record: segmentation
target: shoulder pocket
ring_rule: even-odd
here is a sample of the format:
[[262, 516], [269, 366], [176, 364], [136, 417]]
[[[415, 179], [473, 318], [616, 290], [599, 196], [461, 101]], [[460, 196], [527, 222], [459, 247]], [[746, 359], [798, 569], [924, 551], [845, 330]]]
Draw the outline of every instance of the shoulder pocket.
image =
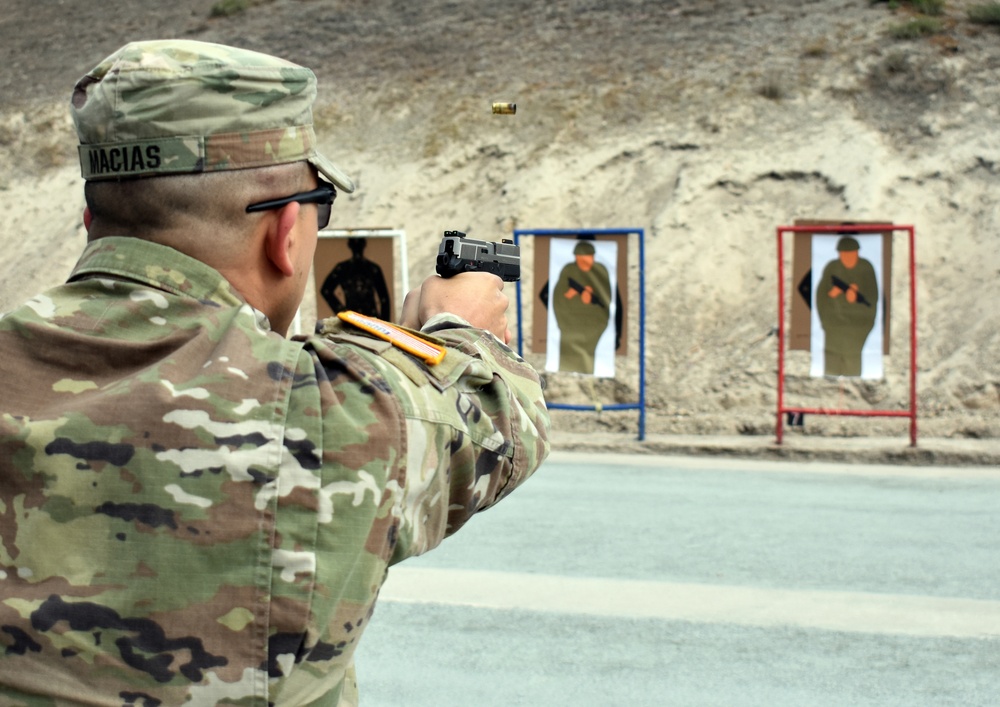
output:
[[[457, 384], [459, 380], [472, 374], [469, 385], [484, 385], [492, 380], [492, 372], [478, 359], [450, 346], [446, 341], [422, 332], [413, 332], [418, 336], [446, 349], [445, 355], [438, 363], [430, 365], [388, 342], [335, 317], [322, 321], [317, 330], [320, 335], [334, 342], [351, 345], [374, 354], [403, 373], [419, 387], [429, 383], [439, 390], [444, 390]], [[477, 372], [477, 365], [483, 369]]]

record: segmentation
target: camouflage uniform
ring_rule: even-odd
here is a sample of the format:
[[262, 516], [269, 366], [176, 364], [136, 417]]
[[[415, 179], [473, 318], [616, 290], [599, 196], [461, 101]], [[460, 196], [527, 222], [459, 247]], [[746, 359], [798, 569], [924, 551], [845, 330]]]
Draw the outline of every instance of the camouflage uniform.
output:
[[132, 239], [104, 238], [89, 245], [68, 284], [40, 296], [0, 320], [0, 371], [5, 397], [0, 422], [0, 574], [0, 627], [5, 645], [0, 694], [25, 698], [45, 694], [66, 702], [178, 704], [189, 698], [197, 704], [354, 704], [351, 659], [389, 565], [434, 547], [478, 511], [494, 503], [523, 481], [545, 456], [546, 413], [535, 373], [491, 335], [444, 316], [428, 328], [451, 349], [441, 364], [429, 367], [379, 339], [328, 322], [327, 334], [287, 340], [273, 333], [213, 269], [167, 248]]
[[447, 314], [430, 319], [423, 330], [449, 348], [443, 362], [430, 366], [365, 332], [328, 320], [320, 334], [288, 340], [274, 332], [215, 269], [165, 246], [132, 238], [107, 237], [89, 243], [67, 284], [32, 299], [0, 321], [0, 703], [35, 705], [268, 705], [350, 705], [358, 703], [352, 657], [390, 565], [434, 547], [477, 512], [497, 502], [528, 477], [546, 456], [548, 418], [536, 373], [493, 336]]

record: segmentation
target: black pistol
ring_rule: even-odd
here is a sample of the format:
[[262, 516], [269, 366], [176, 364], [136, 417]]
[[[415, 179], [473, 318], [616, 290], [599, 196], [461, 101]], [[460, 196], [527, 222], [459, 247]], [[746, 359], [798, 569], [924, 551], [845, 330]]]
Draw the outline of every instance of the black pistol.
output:
[[520, 277], [520, 248], [508, 239], [498, 243], [467, 238], [464, 233], [456, 231], [445, 231], [436, 260], [436, 270], [439, 275], [448, 278], [463, 272], [488, 272], [496, 275], [506, 282], [517, 282]]

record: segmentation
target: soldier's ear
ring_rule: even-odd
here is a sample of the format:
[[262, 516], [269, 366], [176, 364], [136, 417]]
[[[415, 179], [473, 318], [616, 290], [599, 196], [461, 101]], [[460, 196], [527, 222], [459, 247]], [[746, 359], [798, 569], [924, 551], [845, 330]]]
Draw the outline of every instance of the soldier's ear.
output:
[[282, 275], [289, 277], [295, 274], [293, 249], [298, 246], [295, 228], [298, 218], [300, 206], [299, 202], [292, 202], [271, 212], [264, 241], [265, 254], [270, 262]]
[[91, 224], [93, 219], [89, 206], [85, 206], [83, 213], [83, 221], [85, 228], [89, 234]]

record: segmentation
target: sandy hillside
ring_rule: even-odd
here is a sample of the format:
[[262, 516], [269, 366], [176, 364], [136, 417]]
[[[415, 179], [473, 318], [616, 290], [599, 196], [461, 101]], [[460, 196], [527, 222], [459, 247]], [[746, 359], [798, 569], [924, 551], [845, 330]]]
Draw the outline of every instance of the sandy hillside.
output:
[[[459, 229], [481, 238], [509, 237], [513, 229], [642, 227], [646, 234], [648, 433], [772, 435], [776, 394], [776, 227], [798, 219], [885, 220], [917, 227], [919, 363], [918, 374], [922, 435], [959, 438], [1000, 437], [1000, 301], [994, 291], [1000, 270], [997, 236], [1000, 231], [1000, 30], [967, 21], [969, 3], [949, 0], [937, 34], [918, 40], [891, 39], [890, 30], [914, 17], [911, 10], [865, 0], [724, 2], [625, 0], [559, 2], [274, 0], [229, 17], [210, 18], [211, 3], [184, 0], [154, 9], [138, 0], [118, 3], [114, 19], [94, 3], [44, 3], [10, 0], [15, 9], [0, 18], [0, 52], [8, 69], [0, 78], [0, 203], [7, 218], [2, 238], [8, 257], [0, 269], [0, 311], [65, 277], [83, 243], [80, 184], [65, 103], [77, 77], [128, 39], [179, 36], [237, 44], [282, 55], [315, 68], [321, 83], [317, 121], [326, 151], [357, 179], [358, 192], [338, 199], [332, 222], [345, 227], [391, 226], [407, 231], [411, 283], [430, 272], [442, 230]], [[908, 404], [907, 248], [900, 238], [894, 260], [892, 348], [883, 382], [810, 380], [805, 353], [789, 359], [789, 401], [814, 406], [901, 408]], [[550, 397], [561, 402], [634, 401], [637, 395], [635, 346], [615, 381], [585, 382], [565, 375], [549, 375]], [[904, 421], [811, 417], [804, 433], [814, 435], [907, 434]], [[635, 413], [560, 413], [559, 429], [632, 432]], [[490, 102], [516, 101], [517, 116], [491, 116]], [[525, 299], [531, 302], [534, 283], [526, 276]]]

